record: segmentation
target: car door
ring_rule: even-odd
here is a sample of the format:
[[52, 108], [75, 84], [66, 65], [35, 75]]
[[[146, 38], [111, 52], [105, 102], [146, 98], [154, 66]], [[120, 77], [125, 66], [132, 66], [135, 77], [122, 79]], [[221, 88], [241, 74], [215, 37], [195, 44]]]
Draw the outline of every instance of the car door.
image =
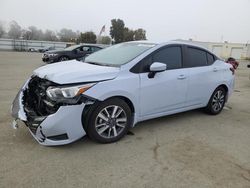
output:
[[206, 51], [202, 49], [195, 47], [190, 46], [186, 46], [185, 49], [185, 56], [184, 67], [188, 68], [189, 76], [188, 82], [187, 99], [187, 106], [190, 106], [203, 105], [207, 103], [216, 84], [218, 80], [220, 80], [219, 76], [220, 76], [219, 72], [216, 70], [218, 70], [215, 66], [211, 65], [214, 61], [214, 56]]
[[[185, 106], [186, 99], [187, 85], [187, 78], [188, 76], [186, 70], [182, 68], [182, 46], [169, 46], [162, 48], [144, 59], [142, 62], [142, 67], [140, 75], [140, 94], [139, 98], [140, 102], [140, 116], [149, 116], [154, 114], [161, 113], [181, 108]], [[167, 70], [163, 72], [156, 73], [154, 78], [148, 78], [149, 70], [149, 66], [154, 62], [158, 62], [167, 64]]]

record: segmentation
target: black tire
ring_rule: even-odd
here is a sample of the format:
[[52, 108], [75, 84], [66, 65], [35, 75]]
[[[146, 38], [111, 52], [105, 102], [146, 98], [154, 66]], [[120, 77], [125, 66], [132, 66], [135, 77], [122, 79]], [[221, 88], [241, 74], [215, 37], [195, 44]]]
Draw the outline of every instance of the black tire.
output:
[[59, 58], [60, 63], [62, 61], [66, 61], [70, 59], [66, 56], [63, 56]]
[[[227, 93], [224, 87], [221, 86], [217, 88], [213, 93], [210, 99], [206, 108], [205, 109], [206, 112], [212, 115], [216, 115], [220, 113], [224, 107], [226, 101], [226, 97]], [[218, 94], [221, 93], [220, 95]]]
[[[98, 103], [95, 105], [90, 109], [85, 117], [84, 126], [85, 130], [90, 138], [91, 139], [97, 142], [102, 143], [110, 143], [115, 142], [119, 140], [125, 135], [126, 135], [132, 123], [132, 116], [131, 111], [127, 103], [124, 101], [118, 98], [114, 98]], [[116, 114], [115, 115], [119, 114], [120, 115], [112, 119], [111, 116], [114, 114], [110, 112], [116, 108], [115, 106], [117, 106]], [[106, 115], [106, 119], [108, 116], [106, 112], [107, 110], [110, 115], [110, 118], [109, 117], [107, 122], [103, 119], [99, 117], [102, 115]], [[121, 124], [117, 122], [119, 118], [119, 120], [127, 118], [126, 119], [126, 123]], [[103, 133], [101, 133], [103, 129], [104, 130]], [[115, 137], [115, 133], [116, 131], [116, 135]], [[101, 127], [97, 127], [100, 126], [101, 124]], [[119, 127], [122, 126], [124, 127]]]

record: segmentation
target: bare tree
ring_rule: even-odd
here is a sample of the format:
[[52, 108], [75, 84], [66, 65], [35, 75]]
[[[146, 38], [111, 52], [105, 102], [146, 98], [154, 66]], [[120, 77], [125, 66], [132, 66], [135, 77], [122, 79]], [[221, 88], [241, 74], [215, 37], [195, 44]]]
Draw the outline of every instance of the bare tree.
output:
[[10, 28], [8, 32], [8, 35], [10, 38], [17, 39], [20, 37], [22, 33], [22, 29], [20, 25], [17, 25], [19, 24], [15, 21], [12, 21], [10, 24]]
[[42, 30], [37, 28], [38, 27], [32, 26], [31, 25], [28, 29], [30, 32], [29, 31], [30, 37], [29, 36], [30, 40], [43, 40], [44, 36], [44, 34]]
[[57, 41], [58, 39], [55, 32], [51, 30], [46, 30], [44, 34], [44, 39], [42, 40], [51, 41]]
[[31, 31], [29, 30], [23, 29], [22, 32], [23, 39], [27, 40], [31, 40]]
[[70, 29], [63, 28], [63, 30], [62, 28], [58, 34], [59, 36], [61, 41], [68, 42], [74, 42], [76, 41], [78, 37], [76, 32], [75, 32]]
[[3, 25], [0, 21], [0, 38], [5, 34], [5, 30]]

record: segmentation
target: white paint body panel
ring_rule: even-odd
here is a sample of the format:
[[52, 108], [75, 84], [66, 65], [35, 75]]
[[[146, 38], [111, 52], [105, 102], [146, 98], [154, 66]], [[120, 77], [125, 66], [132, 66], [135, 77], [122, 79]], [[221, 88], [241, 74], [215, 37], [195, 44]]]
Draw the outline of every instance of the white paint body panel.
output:
[[120, 68], [103, 66], [99, 66], [85, 63], [77, 61], [78, 60], [70, 60], [72, 61], [68, 61], [56, 63], [45, 66], [43, 66], [39, 68], [34, 71], [34, 75], [36, 75], [41, 78], [47, 79], [53, 82], [60, 84], [82, 83], [85, 82], [92, 82], [104, 80], [112, 79], [116, 77], [118, 73]]

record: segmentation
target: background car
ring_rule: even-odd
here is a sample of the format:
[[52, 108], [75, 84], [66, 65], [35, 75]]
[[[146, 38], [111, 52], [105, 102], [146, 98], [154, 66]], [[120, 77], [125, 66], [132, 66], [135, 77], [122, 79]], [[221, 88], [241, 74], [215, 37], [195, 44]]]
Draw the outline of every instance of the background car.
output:
[[83, 60], [86, 56], [92, 53], [100, 50], [104, 48], [105, 47], [104, 45], [94, 44], [85, 44], [83, 45], [77, 45], [71, 46], [62, 50], [55, 50], [49, 51], [43, 54], [42, 61], [47, 63], [51, 63], [69, 60], [75, 59], [79, 60]]
[[48, 51], [55, 50], [55, 47], [53, 46], [49, 46], [51, 47], [46, 47], [38, 49], [38, 52], [43, 53]]
[[43, 53], [51, 50], [55, 50], [55, 48], [56, 47], [52, 46], [47, 47], [49, 46], [41, 48], [30, 47], [28, 50], [30, 52], [38, 52]]

